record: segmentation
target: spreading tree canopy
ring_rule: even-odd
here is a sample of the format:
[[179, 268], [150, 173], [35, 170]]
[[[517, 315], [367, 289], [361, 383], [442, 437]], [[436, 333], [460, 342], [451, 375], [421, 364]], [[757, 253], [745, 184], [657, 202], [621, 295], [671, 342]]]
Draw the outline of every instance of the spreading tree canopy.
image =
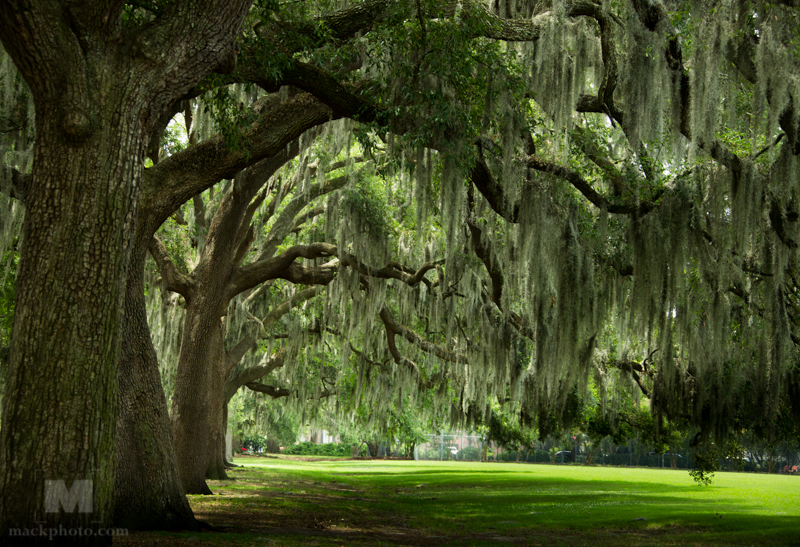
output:
[[[26, 503], [0, 504], [3, 531], [38, 521], [46, 479], [93, 478], [96, 509], [111, 515], [117, 397], [121, 432], [140, 434], [122, 386], [137, 371], [151, 371], [155, 354], [144, 322], [144, 262], [148, 248], [157, 261], [164, 288], [183, 295], [188, 310], [172, 409], [208, 404], [179, 396], [181, 371], [196, 364], [223, 317], [229, 317], [229, 352], [249, 315], [259, 317], [296, 294], [273, 279], [316, 287], [307, 313], [269, 351], [298, 363], [335, 360], [356, 370], [336, 378], [352, 412], [366, 396], [376, 416], [407, 394], [424, 392], [448, 407], [455, 422], [490, 422], [489, 396], [518, 402], [520, 419], [547, 434], [568, 422], [590, 379], [603, 401], [630, 390], [649, 398], [656, 415], [697, 428], [701, 439], [747, 428], [766, 438], [776, 434], [776, 416], [800, 417], [797, 197], [800, 169], [800, 6], [794, 1], [447, 2], [370, 0], [353, 4], [254, 2], [207, 2], [73, 4], [6, 2], [0, 4], [3, 158], [0, 256], [17, 282], [0, 439], [4, 501], [38, 484]], [[195, 272], [181, 271], [155, 230], [194, 196]], [[179, 112], [200, 119], [188, 145], [161, 158], [170, 120]], [[342, 161], [343, 187], [312, 195]], [[288, 186], [268, 178], [296, 156]], [[228, 254], [222, 275], [213, 276], [212, 257]], [[273, 161], [262, 180], [254, 181], [261, 161]], [[200, 397], [219, 384], [208, 372]], [[199, 484], [185, 470], [177, 454], [183, 484]], [[199, 194], [225, 178], [216, 196]], [[356, 154], [370, 166], [356, 175]], [[286, 243], [297, 226], [297, 247]]]

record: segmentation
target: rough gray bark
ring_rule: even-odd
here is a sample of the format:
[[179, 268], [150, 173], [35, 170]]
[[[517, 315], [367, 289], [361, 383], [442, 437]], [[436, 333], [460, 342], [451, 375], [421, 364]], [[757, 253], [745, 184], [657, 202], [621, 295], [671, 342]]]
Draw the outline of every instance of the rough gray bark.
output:
[[[231, 280], [239, 277], [235, 257], [241, 253], [242, 236], [247, 234], [241, 227], [252, 199], [271, 175], [298, 151], [295, 145], [291, 150], [277, 154], [237, 180], [235, 188], [224, 197], [214, 216], [200, 262], [190, 278], [178, 275], [171, 266], [165, 253], [154, 248], [154, 255], [169, 288], [180, 291], [186, 297], [187, 309], [176, 378], [172, 417], [174, 422], [176, 454], [182, 482], [187, 493], [210, 493], [205, 478], [225, 479], [224, 463], [220, 448], [224, 442], [223, 406], [225, 378], [229, 371], [224, 346], [224, 334], [220, 320], [226, 311], [230, 299], [238, 293], [231, 291]], [[286, 142], [290, 142], [306, 129], [326, 121], [330, 111], [321, 105], [316, 112], [307, 110], [305, 120], [308, 125], [295, 124], [293, 130], [279, 135]], [[292, 271], [294, 257], [283, 266]], [[252, 287], [242, 285], [242, 290]]]
[[[14, 324], [0, 434], [0, 534], [7, 540], [11, 528], [58, 527], [102, 527], [110, 525], [113, 507], [114, 451], [117, 405], [117, 363], [119, 358], [122, 310], [133, 227], [140, 196], [143, 152], [151, 130], [165, 109], [212, 70], [233, 56], [233, 42], [249, 4], [246, 0], [231, 2], [202, 1], [189, 4], [171, 4], [162, 18], [135, 34], [122, 26], [122, 3], [3, 2], [0, 6], [0, 39], [30, 88], [36, 109], [36, 138], [31, 182], [25, 196], [26, 209]], [[92, 480], [92, 511], [44, 513], [46, 480]], [[82, 544], [109, 543], [109, 537], [87, 536], [68, 540]], [[48, 544], [46, 536], [36, 540]]]
[[160, 378], [158, 363], [147, 322], [144, 296], [143, 271], [147, 247], [138, 240], [131, 259], [131, 268], [125, 297], [123, 339], [118, 375], [119, 381], [119, 409], [117, 422], [114, 526], [130, 529], [193, 529], [196, 524], [179, 479], [174, 451], [172, 427]]

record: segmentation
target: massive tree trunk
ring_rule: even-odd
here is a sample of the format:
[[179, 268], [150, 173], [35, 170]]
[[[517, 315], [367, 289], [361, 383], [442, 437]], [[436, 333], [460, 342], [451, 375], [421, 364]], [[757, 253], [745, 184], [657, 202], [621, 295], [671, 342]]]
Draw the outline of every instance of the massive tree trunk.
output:
[[[91, 528], [110, 524], [114, 469], [113, 461], [116, 414], [116, 389], [121, 320], [132, 219], [137, 206], [137, 191], [130, 181], [139, 179], [141, 171], [142, 141], [135, 102], [116, 93], [112, 104], [106, 104], [108, 120], [99, 131], [79, 143], [84, 131], [92, 131], [82, 113], [69, 110], [63, 101], [49, 106], [73, 118], [76, 125], [67, 132], [58, 117], [37, 104], [35, 156], [31, 186], [26, 197], [26, 212], [18, 278], [16, 308], [0, 435], [2, 469], [0, 511], [5, 536], [11, 528], [38, 528], [40, 522], [46, 527]], [[63, 480], [73, 494], [76, 480], [93, 481], [83, 485], [91, 490], [92, 503], [73, 512], [47, 512], [45, 492], [56, 495], [52, 481]], [[123, 114], [132, 110], [132, 118]]]
[[[0, 2], [0, 39], [32, 91], [36, 114], [36, 138], [31, 182], [25, 197], [26, 213], [20, 257], [15, 314], [0, 434], [0, 532], [4, 540], [51, 544], [49, 536], [25, 537], [43, 528], [71, 531], [109, 527], [113, 510], [114, 450], [117, 415], [117, 366], [120, 353], [120, 333], [130, 247], [139, 200], [145, 146], [159, 116], [194, 84], [233, 55], [233, 41], [250, 2], [208, 1], [174, 4], [155, 22], [132, 32], [122, 22], [123, 3]], [[108, 544], [110, 536], [81, 534], [58, 538], [57, 543]]]
[[[131, 267], [125, 300], [122, 351], [119, 367], [119, 406], [116, 441], [116, 465], [114, 525], [130, 529], [191, 529], [197, 526], [179, 479], [173, 444], [172, 427], [160, 378], [158, 363], [147, 322], [144, 295], [143, 274], [147, 245], [138, 237], [131, 261]], [[153, 235], [148, 232], [147, 241]]]

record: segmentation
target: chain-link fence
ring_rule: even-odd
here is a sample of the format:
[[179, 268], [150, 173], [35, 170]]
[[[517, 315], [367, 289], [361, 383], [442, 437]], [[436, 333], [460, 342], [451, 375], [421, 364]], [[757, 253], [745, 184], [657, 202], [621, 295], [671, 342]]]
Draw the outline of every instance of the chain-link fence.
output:
[[437, 435], [428, 435], [428, 442], [416, 445], [414, 452], [414, 460], [437, 460], [441, 461], [448, 460], [480, 461], [483, 448], [483, 444], [482, 437], [473, 435], [461, 434], [441, 434]]
[[508, 451], [493, 443], [485, 444], [481, 436], [457, 433], [428, 435], [428, 442], [417, 444], [414, 450], [414, 460], [457, 461], [505, 461], [525, 463], [587, 463], [587, 457], [591, 457], [594, 464], [624, 466], [691, 468], [693, 463], [688, 450], [656, 454], [643, 445], [632, 441], [626, 445], [612, 445], [607, 439], [599, 449], [590, 455], [581, 450], [576, 443], [536, 443], [530, 450]]

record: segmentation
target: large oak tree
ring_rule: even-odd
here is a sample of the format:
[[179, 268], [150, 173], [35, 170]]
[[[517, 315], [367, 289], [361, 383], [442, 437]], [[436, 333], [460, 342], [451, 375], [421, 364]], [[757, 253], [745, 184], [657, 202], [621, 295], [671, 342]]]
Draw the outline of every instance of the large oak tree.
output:
[[[3, 405], [0, 462], [0, 532], [5, 538], [12, 528], [38, 529], [39, 523], [69, 527], [95, 527], [110, 524], [114, 481], [113, 460], [117, 413], [117, 374], [124, 295], [135, 220], [141, 196], [143, 161], [150, 135], [173, 103], [212, 71], [233, 64], [235, 39], [250, 2], [220, 2], [170, 3], [155, 20], [128, 27], [125, 2], [3, 2], [0, 6], [0, 39], [25, 80], [32, 95], [36, 113], [33, 169], [24, 189], [26, 210], [17, 286], [16, 309]], [[93, 480], [93, 512], [45, 513], [45, 480]]]

